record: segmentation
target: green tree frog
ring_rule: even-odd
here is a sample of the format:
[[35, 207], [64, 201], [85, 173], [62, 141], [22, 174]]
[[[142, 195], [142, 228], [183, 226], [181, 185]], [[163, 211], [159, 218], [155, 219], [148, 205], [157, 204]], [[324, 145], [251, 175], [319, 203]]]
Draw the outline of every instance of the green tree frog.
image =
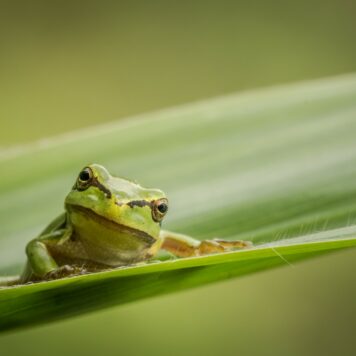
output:
[[55, 279], [67, 276], [133, 264], [150, 259], [156, 255], [161, 248], [168, 251], [178, 257], [187, 257], [227, 251], [237, 248], [249, 247], [251, 243], [247, 241], [206, 240], [200, 241], [182, 234], [161, 230], [161, 224], [168, 210], [168, 200], [164, 193], [157, 189], [147, 189], [131, 181], [111, 175], [106, 168], [97, 164], [91, 164], [81, 170], [71, 190], [65, 199], [65, 212], [51, 222], [39, 236], [27, 244], [26, 251], [28, 262], [19, 282], [23, 283]]

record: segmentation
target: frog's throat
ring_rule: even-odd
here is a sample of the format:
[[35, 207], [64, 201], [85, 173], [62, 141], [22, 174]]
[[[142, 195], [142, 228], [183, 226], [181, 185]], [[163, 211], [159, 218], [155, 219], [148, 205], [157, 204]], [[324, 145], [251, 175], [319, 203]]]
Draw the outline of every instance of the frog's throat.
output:
[[102, 216], [96, 213], [92, 210], [78, 205], [72, 204], [68, 204], [69, 209], [82, 213], [89, 217], [95, 221], [108, 227], [119, 232], [122, 232], [134, 235], [146, 243], [149, 247], [157, 240], [147, 233], [141, 230], [136, 229], [113, 221]]

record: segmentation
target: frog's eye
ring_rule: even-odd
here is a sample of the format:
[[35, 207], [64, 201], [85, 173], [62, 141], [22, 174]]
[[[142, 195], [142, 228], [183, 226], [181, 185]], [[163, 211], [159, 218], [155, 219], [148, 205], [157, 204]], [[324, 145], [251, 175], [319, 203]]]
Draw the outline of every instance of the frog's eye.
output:
[[153, 220], [157, 221], [155, 222], [160, 222], [168, 211], [168, 200], [164, 198], [157, 200], [152, 202], [152, 214]]
[[90, 184], [93, 178], [93, 174], [91, 169], [87, 167], [80, 172], [80, 173], [77, 180], [77, 187], [79, 190], [83, 190], [87, 188]]

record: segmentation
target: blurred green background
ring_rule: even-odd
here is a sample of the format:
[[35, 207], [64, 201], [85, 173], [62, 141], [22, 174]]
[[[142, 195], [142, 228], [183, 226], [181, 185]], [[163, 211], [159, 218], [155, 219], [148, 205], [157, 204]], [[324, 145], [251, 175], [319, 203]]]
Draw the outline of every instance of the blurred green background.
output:
[[[356, 70], [356, 3], [350, 0], [285, 2], [281, 1], [220, 1], [50, 1], [0, 1], [0, 115], [1, 121], [0, 148], [152, 110], [228, 93], [286, 82], [340, 74]], [[347, 355], [355, 352], [356, 305], [355, 251], [348, 251], [301, 264], [244, 278], [128, 305], [54, 324], [1, 336], [0, 341], [1, 355], [98, 355], [223, 354], [303, 355], [330, 354]]]

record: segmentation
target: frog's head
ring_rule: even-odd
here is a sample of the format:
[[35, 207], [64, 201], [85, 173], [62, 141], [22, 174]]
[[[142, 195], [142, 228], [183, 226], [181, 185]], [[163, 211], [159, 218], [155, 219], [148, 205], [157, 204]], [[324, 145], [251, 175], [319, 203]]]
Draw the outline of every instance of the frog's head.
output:
[[[108, 227], [109, 225], [126, 233], [141, 237], [142, 239], [152, 243], [159, 238], [160, 226], [162, 221], [168, 209], [168, 202], [166, 196], [161, 190], [155, 189], [146, 189], [131, 181], [121, 178], [112, 176], [103, 166], [96, 164], [91, 164], [81, 170], [72, 189], [66, 198], [65, 203], [69, 214], [73, 214], [73, 211], [80, 210], [83, 215], [99, 220]], [[85, 224], [82, 219], [80, 224]]]

